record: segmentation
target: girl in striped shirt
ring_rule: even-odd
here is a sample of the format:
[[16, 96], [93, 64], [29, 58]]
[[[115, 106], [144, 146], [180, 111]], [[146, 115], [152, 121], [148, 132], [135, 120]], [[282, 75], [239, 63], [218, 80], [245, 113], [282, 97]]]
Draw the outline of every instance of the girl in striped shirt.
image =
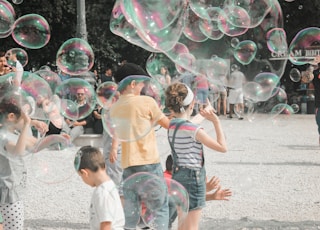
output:
[[184, 186], [188, 192], [189, 196], [189, 211], [185, 219], [181, 222], [181, 217], [178, 210], [178, 219], [179, 229], [188, 229], [197, 230], [199, 225], [201, 211], [205, 204], [206, 184], [206, 174], [204, 166], [204, 161], [203, 144], [211, 149], [221, 152], [226, 152], [227, 148], [225, 139], [219, 119], [209, 101], [206, 107], [200, 110], [200, 114], [206, 119], [212, 122], [216, 132], [216, 138], [211, 137], [201, 126], [193, 122], [189, 121], [194, 107], [194, 94], [188, 86], [182, 83], [174, 83], [166, 88], [166, 107], [171, 111], [174, 118], [170, 121], [170, 125], [168, 131], [168, 139], [171, 147], [173, 160], [173, 174], [172, 178]]

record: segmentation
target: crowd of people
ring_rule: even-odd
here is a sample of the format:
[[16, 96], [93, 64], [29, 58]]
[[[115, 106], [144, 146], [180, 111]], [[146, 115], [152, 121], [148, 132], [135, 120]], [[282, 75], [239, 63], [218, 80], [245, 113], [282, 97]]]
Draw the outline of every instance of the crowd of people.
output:
[[[220, 190], [218, 178], [207, 181], [204, 166], [203, 144], [217, 151], [223, 152], [227, 150], [226, 144], [219, 120], [212, 106], [199, 108], [199, 114], [191, 117], [195, 102], [194, 94], [190, 88], [182, 83], [171, 83], [166, 86], [166, 93], [167, 97], [166, 106], [176, 118], [166, 116], [152, 97], [140, 95], [145, 83], [129, 76], [135, 75], [149, 77], [147, 73], [140, 66], [130, 63], [126, 63], [118, 69], [115, 75], [108, 79], [121, 85], [120, 98], [111, 106], [110, 113], [112, 117], [120, 117], [126, 120], [132, 135], [141, 128], [139, 124], [147, 120], [158, 124], [167, 129], [170, 138], [173, 131], [179, 140], [185, 138], [190, 146], [194, 146], [191, 153], [183, 152], [177, 139], [171, 140], [172, 151], [180, 156], [185, 155], [185, 160], [177, 161], [178, 157], [174, 154], [173, 162], [172, 179], [183, 184], [184, 178], [180, 176], [180, 171], [189, 170], [192, 181], [191, 185], [184, 184], [190, 198], [190, 205], [187, 218], [179, 225], [182, 230], [198, 225], [201, 211], [206, 200], [217, 199], [227, 200], [232, 193], [228, 190]], [[168, 229], [172, 224], [172, 213], [176, 213], [181, 223], [180, 214], [175, 210], [169, 209], [170, 200], [167, 192], [160, 208], [155, 211], [153, 221], [147, 222], [141, 218], [140, 213], [133, 210], [140, 210], [141, 206], [140, 197], [133, 198], [131, 192], [123, 188], [123, 183], [130, 177], [139, 172], [145, 172], [164, 179], [164, 173], [157, 148], [155, 130], [151, 129], [149, 133], [137, 140], [128, 142], [116, 139], [97, 126], [98, 133], [102, 131], [104, 140], [104, 147], [102, 152], [97, 148], [90, 146], [80, 148], [75, 157], [75, 168], [85, 183], [95, 188], [90, 207], [90, 225], [92, 229], [135, 229], [138, 223], [145, 224], [145, 228], [152, 227], [156, 229]], [[33, 148], [39, 140], [31, 133], [31, 125], [44, 135], [61, 134], [72, 141], [84, 132], [84, 127], [89, 123], [84, 116], [82, 120], [71, 121], [66, 118], [61, 119], [61, 114], [57, 113], [58, 109], [45, 98], [40, 98], [37, 102], [50, 116], [50, 124], [31, 119], [23, 110], [19, 102], [19, 88], [9, 79], [0, 83], [3, 96], [0, 105], [1, 156], [0, 187], [1, 202], [0, 204], [1, 228], [8, 229], [23, 229], [24, 215], [21, 191], [26, 185], [26, 174], [24, 158]], [[205, 118], [212, 121], [217, 133], [217, 138], [212, 138], [202, 129], [200, 122]], [[79, 108], [86, 107], [86, 89], [78, 88], [76, 94], [76, 100]], [[97, 120], [101, 120], [101, 108], [97, 107], [89, 116], [94, 116]], [[206, 181], [208, 189], [216, 191], [206, 198]], [[178, 129], [176, 123], [182, 120], [186, 122]], [[194, 188], [199, 186], [203, 188], [202, 192], [195, 192]], [[12, 70], [0, 68], [4, 75]], [[184, 127], [193, 127], [192, 132]], [[197, 163], [193, 163], [193, 158], [198, 159]], [[6, 59], [0, 59], [4, 64]], [[177, 111], [177, 101], [179, 106]]]
[[[106, 69], [104, 76], [96, 76], [96, 87], [109, 80], [117, 84], [120, 97], [110, 108], [110, 119], [122, 119], [131, 141], [122, 140], [111, 135], [103, 129], [101, 115], [103, 108], [100, 104], [88, 114], [81, 112], [89, 110], [86, 98], [87, 89], [79, 87], [75, 93], [79, 114], [87, 114], [77, 120], [71, 120], [62, 116], [54, 103], [46, 98], [41, 98], [37, 101], [48, 115], [50, 124], [30, 118], [19, 103], [19, 81], [17, 85], [15, 77], [0, 82], [1, 99], [0, 106], [0, 229], [23, 229], [24, 215], [21, 192], [26, 186], [26, 170], [24, 159], [27, 153], [32, 151], [38, 140], [31, 132], [32, 126], [44, 135], [59, 134], [72, 141], [85, 132], [86, 127], [92, 127], [95, 132], [103, 135], [103, 149], [93, 146], [83, 146], [75, 153], [74, 167], [84, 182], [94, 188], [90, 206], [90, 229], [136, 229], [137, 224], [145, 229], [170, 229], [176, 220], [179, 229], [198, 229], [202, 210], [206, 202], [212, 200], [228, 200], [232, 194], [229, 189], [222, 189], [217, 175], [209, 179], [206, 174], [204, 146], [212, 150], [223, 153], [227, 152], [227, 145], [219, 117], [220, 113], [226, 116], [228, 110], [230, 119], [235, 112], [242, 120], [243, 102], [242, 86], [246, 77], [236, 68], [228, 78], [228, 86], [219, 88], [218, 112], [214, 107], [213, 102], [209, 100], [210, 84], [201, 72], [198, 77], [186, 72], [177, 82], [164, 70], [165, 109], [171, 113], [166, 115], [153, 98], [142, 94], [146, 78], [150, 77], [142, 67], [132, 63], [123, 63], [113, 75], [111, 68]], [[126, 181], [138, 173], [146, 173], [161, 178], [166, 190], [160, 200], [152, 200], [160, 205], [152, 213], [153, 217], [149, 220], [142, 218], [142, 214], [148, 207], [144, 197], [140, 197], [138, 192], [128, 189], [125, 185]], [[168, 142], [172, 152], [167, 157], [165, 170], [161, 164], [157, 144], [156, 130], [152, 129], [136, 140], [135, 134], [146, 132], [141, 124], [158, 124], [167, 130]], [[189, 205], [187, 215], [181, 212], [170, 198], [170, 179], [180, 183], [188, 191]], [[6, 65], [6, 56], [0, 54], [0, 76], [19, 71]], [[209, 135], [200, 124], [205, 119], [210, 121], [215, 131], [215, 136]], [[318, 104], [319, 100], [316, 89], [316, 119], [319, 126]], [[319, 73], [315, 72], [314, 84], [318, 89]], [[317, 67], [314, 71], [319, 71]]]

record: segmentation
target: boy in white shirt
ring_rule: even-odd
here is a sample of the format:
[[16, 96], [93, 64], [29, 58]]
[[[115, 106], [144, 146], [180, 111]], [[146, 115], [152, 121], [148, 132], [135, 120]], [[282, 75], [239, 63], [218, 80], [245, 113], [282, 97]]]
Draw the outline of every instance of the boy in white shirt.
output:
[[106, 173], [104, 156], [99, 149], [91, 146], [83, 146], [78, 151], [75, 157], [74, 164], [75, 168], [82, 179], [85, 183], [95, 188], [92, 195], [90, 207], [90, 229], [95, 230], [119, 230], [124, 228], [125, 218], [119, 194], [115, 184]]

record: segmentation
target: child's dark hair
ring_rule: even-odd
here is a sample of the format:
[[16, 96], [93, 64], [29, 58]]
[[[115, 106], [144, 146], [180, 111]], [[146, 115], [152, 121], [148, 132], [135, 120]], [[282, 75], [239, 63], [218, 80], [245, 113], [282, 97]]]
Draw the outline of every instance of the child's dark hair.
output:
[[2, 123], [4, 119], [5, 119], [7, 115], [11, 113], [15, 114], [18, 119], [20, 118], [21, 114], [21, 109], [16, 101], [17, 100], [6, 98], [5, 100], [4, 97], [0, 103], [0, 123]]
[[179, 113], [181, 112], [181, 108], [183, 108], [186, 110], [189, 106], [190, 105], [184, 106], [183, 105], [183, 100], [187, 97], [188, 91], [187, 87], [182, 83], [173, 83], [167, 87], [165, 94], [166, 96], [165, 102], [165, 106], [171, 111], [176, 112], [174, 113]]
[[76, 154], [74, 162], [74, 166], [77, 171], [79, 171], [82, 169], [88, 169], [94, 172], [96, 172], [100, 169], [105, 169], [105, 160], [102, 153], [101, 152], [98, 148], [90, 146], [84, 146], [80, 148]]
[[166, 170], [171, 171], [172, 171], [173, 167], [173, 159], [171, 154], [169, 155], [168, 156], [166, 160]]

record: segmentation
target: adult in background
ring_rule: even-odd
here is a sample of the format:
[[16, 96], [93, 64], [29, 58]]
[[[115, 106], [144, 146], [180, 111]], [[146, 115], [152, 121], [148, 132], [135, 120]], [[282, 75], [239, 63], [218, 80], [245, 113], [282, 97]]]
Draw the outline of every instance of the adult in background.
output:
[[101, 75], [101, 83], [108, 82], [106, 81], [110, 81], [114, 82], [114, 79], [112, 70], [109, 66], [105, 71], [105, 73]]
[[6, 57], [5, 56], [5, 52], [1, 51], [0, 52], [0, 76], [2, 76], [7, 74], [11, 72], [12, 71], [9, 66], [8, 66]]
[[319, 146], [320, 144], [320, 110], [319, 112], [320, 104], [320, 73], [319, 62], [317, 62], [313, 64], [314, 69], [313, 73], [314, 77], [312, 81], [312, 82], [314, 86], [315, 104], [315, 115], [316, 123], [318, 127], [319, 141]]
[[228, 85], [229, 87], [229, 91], [228, 100], [230, 108], [229, 109], [229, 114], [228, 118], [233, 118], [233, 114], [235, 110], [239, 113], [235, 115], [237, 115], [239, 120], [243, 120], [242, 114], [244, 111], [244, 100], [243, 89], [243, 85], [245, 81], [245, 75], [240, 71], [240, 67], [236, 66], [233, 72], [231, 73]]
[[[90, 114], [83, 118], [75, 121], [72, 121], [68, 119], [65, 120], [67, 125], [63, 128], [63, 132], [64, 132], [70, 135], [70, 140], [71, 142], [79, 136], [85, 133], [85, 128], [90, 127], [91, 127], [92, 123], [92, 119], [91, 112]], [[85, 89], [83, 88], [78, 88], [76, 94], [76, 101], [75, 101], [78, 106], [79, 115], [85, 114], [85, 111], [88, 111], [90, 106], [87, 102], [86, 98]]]

